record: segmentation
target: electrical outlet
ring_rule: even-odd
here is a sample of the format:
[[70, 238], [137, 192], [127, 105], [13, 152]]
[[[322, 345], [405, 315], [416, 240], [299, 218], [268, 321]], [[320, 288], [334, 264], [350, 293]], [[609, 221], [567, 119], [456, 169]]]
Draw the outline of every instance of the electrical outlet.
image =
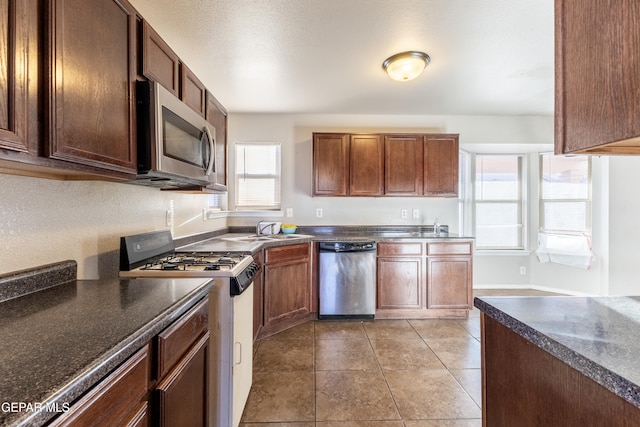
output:
[[402, 209], [401, 212], [401, 218], [403, 219], [407, 219], [408, 217], [408, 213], [407, 209]]
[[322, 218], [323, 216], [323, 209], [321, 208], [317, 208], [316, 211], [316, 217], [318, 218]]
[[293, 217], [293, 208], [287, 208], [286, 211], [286, 217]]
[[526, 268], [525, 266], [521, 266], [520, 269], [520, 274], [522, 275], [526, 275]]
[[412, 218], [415, 219], [419, 219], [420, 217], [420, 213], [419, 209], [415, 208], [413, 208], [412, 213]]

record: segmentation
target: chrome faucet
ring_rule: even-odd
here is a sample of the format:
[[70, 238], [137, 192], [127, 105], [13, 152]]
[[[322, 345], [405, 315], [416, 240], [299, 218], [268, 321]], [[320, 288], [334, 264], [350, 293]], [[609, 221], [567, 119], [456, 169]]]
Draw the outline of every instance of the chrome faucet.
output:
[[265, 220], [260, 220], [256, 225], [256, 234], [258, 235], [262, 235], [265, 229], [271, 227], [271, 234], [274, 234], [274, 227], [276, 224], [272, 222], [262, 226], [263, 221]]

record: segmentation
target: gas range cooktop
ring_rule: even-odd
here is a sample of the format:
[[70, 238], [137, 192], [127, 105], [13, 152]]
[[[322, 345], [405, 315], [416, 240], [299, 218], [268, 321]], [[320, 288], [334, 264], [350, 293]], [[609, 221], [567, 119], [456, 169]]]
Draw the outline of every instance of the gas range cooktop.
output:
[[253, 277], [259, 270], [260, 266], [254, 262], [252, 257], [249, 253], [183, 252], [176, 252], [173, 240], [169, 231], [162, 231], [123, 237], [121, 238], [120, 253], [120, 277], [176, 278], [193, 278], [197, 277], [228, 278], [232, 295], [238, 295], [251, 284]]
[[223, 253], [203, 253], [199, 252], [185, 253], [177, 252], [149, 259], [139, 266], [128, 270], [121, 270], [120, 275], [126, 277], [203, 277], [234, 276], [238, 274], [252, 263], [253, 259], [250, 255], [245, 254]]

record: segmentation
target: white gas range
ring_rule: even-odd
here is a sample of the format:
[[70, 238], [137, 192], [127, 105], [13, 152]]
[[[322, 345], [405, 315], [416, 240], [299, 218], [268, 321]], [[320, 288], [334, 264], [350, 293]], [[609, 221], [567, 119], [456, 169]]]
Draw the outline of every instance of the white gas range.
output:
[[210, 379], [211, 388], [210, 415], [210, 425], [217, 427], [237, 427], [249, 393], [252, 381], [253, 313], [253, 278], [260, 268], [254, 261], [250, 253], [242, 252], [191, 252], [177, 251], [170, 231], [160, 231], [124, 237], [121, 238], [120, 253], [120, 277], [184, 278], [209, 277], [216, 282], [209, 297], [210, 305], [211, 360]]

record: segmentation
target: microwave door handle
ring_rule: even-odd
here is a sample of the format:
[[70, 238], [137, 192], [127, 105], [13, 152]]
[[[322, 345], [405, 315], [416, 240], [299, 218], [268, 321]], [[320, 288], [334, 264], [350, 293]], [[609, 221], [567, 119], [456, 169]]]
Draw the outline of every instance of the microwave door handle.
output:
[[216, 148], [216, 144], [215, 140], [212, 136], [208, 126], [204, 126], [204, 132], [208, 141], [210, 149], [210, 156], [206, 172], [206, 176], [208, 176], [215, 172], [215, 166], [216, 154], [215, 152]]

